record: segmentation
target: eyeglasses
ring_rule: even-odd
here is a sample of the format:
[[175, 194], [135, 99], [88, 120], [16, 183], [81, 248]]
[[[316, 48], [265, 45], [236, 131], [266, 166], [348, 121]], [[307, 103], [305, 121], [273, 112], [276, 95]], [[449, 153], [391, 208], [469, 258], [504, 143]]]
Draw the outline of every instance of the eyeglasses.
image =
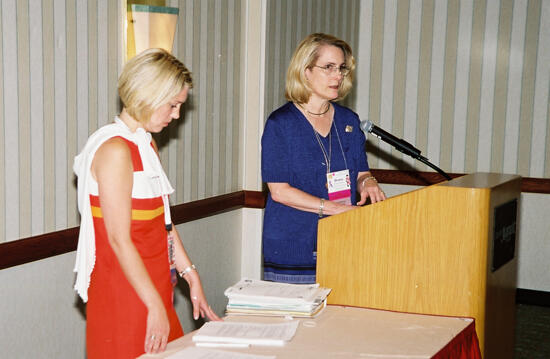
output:
[[327, 75], [332, 75], [338, 73], [345, 77], [349, 74], [350, 70], [346, 65], [337, 66], [333, 64], [328, 64], [324, 66], [320, 66], [314, 65], [312, 66], [315, 67], [322, 69], [323, 72]]

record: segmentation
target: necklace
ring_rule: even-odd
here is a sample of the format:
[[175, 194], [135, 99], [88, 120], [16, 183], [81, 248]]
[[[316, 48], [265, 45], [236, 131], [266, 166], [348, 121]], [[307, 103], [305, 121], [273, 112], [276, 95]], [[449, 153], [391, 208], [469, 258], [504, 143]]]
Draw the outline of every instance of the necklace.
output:
[[321, 116], [325, 114], [329, 111], [330, 107], [330, 103], [328, 102], [325, 104], [327, 105], [325, 110], [323, 112], [319, 113], [310, 112], [310, 111], [305, 108], [302, 104], [297, 104], [308, 114], [314, 116]]

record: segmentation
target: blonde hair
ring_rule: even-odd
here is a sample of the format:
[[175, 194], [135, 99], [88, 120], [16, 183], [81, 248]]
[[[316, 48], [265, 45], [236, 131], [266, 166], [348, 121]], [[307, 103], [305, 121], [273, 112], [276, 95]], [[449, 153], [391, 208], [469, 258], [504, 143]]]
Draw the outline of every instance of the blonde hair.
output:
[[322, 46], [335, 46], [339, 48], [343, 51], [345, 64], [351, 70], [343, 79], [338, 92], [338, 97], [336, 101], [343, 99], [348, 94], [352, 87], [355, 63], [351, 48], [346, 42], [331, 35], [320, 33], [313, 33], [306, 37], [299, 45], [292, 56], [287, 72], [285, 90], [285, 96], [288, 100], [299, 104], [308, 102], [312, 92], [305, 77], [305, 70], [314, 67], [320, 55], [319, 51]]
[[144, 123], [150, 119], [155, 110], [169, 101], [180, 93], [186, 85], [191, 89], [193, 85], [191, 72], [175, 57], [163, 49], [154, 48], [146, 50], [129, 60], [125, 66], [118, 80], [118, 92], [122, 103], [128, 114], [138, 121]]

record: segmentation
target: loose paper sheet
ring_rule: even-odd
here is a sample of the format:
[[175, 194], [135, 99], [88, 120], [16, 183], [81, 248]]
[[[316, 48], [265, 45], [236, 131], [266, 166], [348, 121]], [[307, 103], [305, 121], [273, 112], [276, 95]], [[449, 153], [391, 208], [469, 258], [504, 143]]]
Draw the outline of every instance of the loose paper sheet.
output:
[[244, 278], [236, 284], [229, 288], [223, 293], [231, 300], [246, 299], [261, 302], [265, 301], [275, 303], [307, 303], [314, 302], [320, 295], [326, 297], [331, 289], [320, 288], [318, 284], [312, 284], [302, 285], [283, 283], [264, 281]]
[[270, 356], [251, 354], [246, 354], [242, 353], [208, 349], [195, 347], [188, 347], [166, 358], [167, 359], [275, 359], [275, 356]]
[[295, 335], [299, 321], [291, 321], [287, 322], [271, 324], [242, 322], [208, 322], [204, 324], [192, 338], [194, 342], [239, 343], [245, 343], [259, 345], [264, 345], [281, 346]]

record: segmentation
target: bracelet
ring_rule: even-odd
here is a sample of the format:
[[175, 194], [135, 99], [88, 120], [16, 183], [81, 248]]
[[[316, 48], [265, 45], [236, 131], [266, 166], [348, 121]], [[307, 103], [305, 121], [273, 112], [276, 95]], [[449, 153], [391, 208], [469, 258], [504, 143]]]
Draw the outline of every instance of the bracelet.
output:
[[318, 211], [319, 218], [322, 218], [323, 217], [324, 201], [325, 201], [324, 198], [321, 198], [320, 200], [319, 213]]
[[363, 188], [365, 185], [365, 181], [370, 180], [368, 179], [375, 181], [373, 182], [377, 183], [377, 181], [375, 177], [373, 176], [368, 176], [366, 177], [362, 180], [361, 185]]
[[194, 270], [196, 270], [196, 266], [194, 264], [190, 264], [192, 265], [185, 268], [185, 269], [178, 273], [181, 278], [182, 276], [182, 279], [185, 275]]

